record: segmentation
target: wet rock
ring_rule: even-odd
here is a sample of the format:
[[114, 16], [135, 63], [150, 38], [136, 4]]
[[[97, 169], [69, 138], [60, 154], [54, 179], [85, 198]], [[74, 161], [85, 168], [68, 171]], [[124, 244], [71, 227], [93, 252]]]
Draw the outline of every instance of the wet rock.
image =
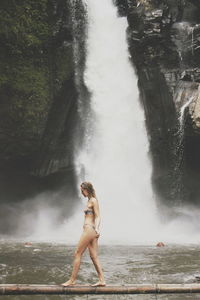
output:
[[[53, 0], [49, 1], [36, 2], [28, 1], [18, 3], [2, 2], [0, 6], [1, 10], [0, 17], [2, 28], [0, 35], [1, 44], [0, 57], [1, 70], [0, 87], [1, 106], [0, 115], [0, 181], [1, 197], [0, 202], [6, 202], [22, 200], [31, 197], [44, 190], [58, 189], [69, 181], [76, 194], [73, 158], [73, 140], [78, 131], [77, 126], [81, 135], [80, 144], [83, 137], [83, 129], [77, 110], [78, 97], [84, 97], [88, 93], [83, 82], [83, 73], [85, 56], [84, 51], [85, 38], [84, 33], [86, 23], [83, 4], [81, 0], [69, 2], [61, 0], [57, 1]], [[75, 53], [75, 48], [78, 49], [79, 53]], [[78, 67], [80, 72], [76, 71]]]
[[[137, 72], [142, 104], [144, 107], [146, 118], [146, 123], [150, 144], [151, 153], [153, 161], [153, 182], [154, 188], [160, 198], [165, 201], [171, 201], [171, 206], [176, 199], [187, 201], [196, 201], [200, 195], [199, 189], [194, 193], [193, 189], [194, 187], [188, 177], [192, 175], [196, 185], [200, 178], [196, 173], [200, 173], [200, 161], [191, 149], [195, 147], [197, 154], [199, 147], [198, 136], [200, 132], [198, 85], [200, 78], [200, 6], [198, 1], [189, 0], [185, 1], [180, 0], [178, 1], [167, 0], [129, 1], [122, 1], [127, 8], [127, 17], [129, 25], [128, 32], [129, 49], [131, 54], [131, 58]], [[193, 170], [194, 161], [189, 156], [195, 157], [196, 161], [196, 166]], [[180, 124], [181, 114], [184, 120], [184, 124]], [[180, 128], [184, 132], [180, 134]]]
[[200, 283], [200, 276], [195, 276], [194, 282]]

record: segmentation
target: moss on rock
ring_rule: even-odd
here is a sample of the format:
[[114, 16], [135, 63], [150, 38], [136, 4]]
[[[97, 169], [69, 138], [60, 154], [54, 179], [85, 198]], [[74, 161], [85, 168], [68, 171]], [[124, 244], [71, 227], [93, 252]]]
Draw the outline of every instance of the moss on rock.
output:
[[70, 77], [73, 72], [73, 68], [72, 45], [71, 41], [69, 15], [67, 2], [60, 0], [56, 2], [48, 0], [22, 0], [18, 1], [8, 0], [2, 0], [0, 4], [0, 41], [1, 45], [0, 54], [0, 97], [1, 101], [0, 118], [0, 162], [17, 157], [33, 157], [39, 148], [53, 99], [62, 87], [62, 84]]

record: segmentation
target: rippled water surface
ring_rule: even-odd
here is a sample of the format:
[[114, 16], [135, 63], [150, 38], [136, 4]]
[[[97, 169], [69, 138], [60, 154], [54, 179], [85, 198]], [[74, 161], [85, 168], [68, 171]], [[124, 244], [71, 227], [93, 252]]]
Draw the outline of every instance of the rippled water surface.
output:
[[[200, 272], [199, 268], [200, 258], [200, 246], [192, 245], [188, 246], [170, 245], [163, 248], [157, 248], [153, 246], [112, 246], [100, 245], [99, 250], [99, 257], [104, 270], [105, 278], [108, 285], [134, 284], [147, 283], [191, 283], [195, 281], [195, 276], [199, 276]], [[62, 283], [68, 279], [72, 269], [73, 253], [76, 246], [70, 246], [62, 244], [42, 243], [32, 243], [30, 247], [25, 246], [24, 242], [6, 242], [0, 241], [0, 283], [19, 284], [58, 284]], [[0, 300], [13, 299], [13, 300], [22, 299], [50, 300], [63, 299], [99, 299], [140, 299], [171, 299], [175, 300], [190, 299], [200, 299], [200, 295], [194, 294], [191, 295], [108, 295], [56, 296], [43, 295], [33, 296], [1, 296]], [[91, 284], [97, 282], [97, 276], [92, 262], [87, 251], [83, 255], [81, 265], [77, 280], [77, 284]]]

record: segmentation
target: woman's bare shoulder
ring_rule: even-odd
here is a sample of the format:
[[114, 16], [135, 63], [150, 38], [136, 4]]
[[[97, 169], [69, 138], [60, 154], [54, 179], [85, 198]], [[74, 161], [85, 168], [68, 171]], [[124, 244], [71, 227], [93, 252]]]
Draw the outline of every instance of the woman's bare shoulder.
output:
[[98, 202], [98, 201], [95, 197], [91, 197], [90, 199], [92, 203]]

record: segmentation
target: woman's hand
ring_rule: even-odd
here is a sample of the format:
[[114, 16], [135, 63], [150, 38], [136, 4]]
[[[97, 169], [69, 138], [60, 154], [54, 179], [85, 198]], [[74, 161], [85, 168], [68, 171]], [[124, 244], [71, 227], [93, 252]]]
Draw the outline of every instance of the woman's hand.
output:
[[95, 229], [96, 235], [97, 233], [97, 239], [100, 235], [100, 231], [97, 229]]

